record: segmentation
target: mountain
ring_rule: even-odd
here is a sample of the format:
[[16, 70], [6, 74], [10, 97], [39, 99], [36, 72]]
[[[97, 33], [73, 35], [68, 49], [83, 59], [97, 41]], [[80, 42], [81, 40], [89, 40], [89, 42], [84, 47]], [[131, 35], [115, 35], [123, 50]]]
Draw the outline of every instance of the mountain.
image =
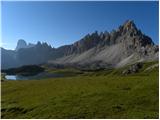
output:
[[21, 40], [18, 40], [16, 48], [16, 50], [18, 50], [22, 48], [27, 48], [27, 44], [23, 39], [19, 39]]
[[12, 50], [7, 50], [3, 48], [1, 48], [1, 66], [2, 70], [4, 68], [9, 68], [16, 67], [17, 66], [17, 62], [15, 58], [15, 56], [16, 52]]
[[154, 44], [151, 38], [145, 35], [139, 30], [137, 28], [133, 21], [129, 20], [128, 20], [121, 26], [116, 30], [111, 31], [110, 33], [108, 32], [101, 32], [99, 35], [97, 32], [93, 33], [90, 36], [89, 34], [82, 39], [69, 46], [64, 46], [58, 49], [64, 49], [60, 51], [64, 51], [65, 55], [64, 56], [52, 61], [49, 61], [49, 63], [54, 63], [67, 65], [68, 64], [77, 64], [81, 66], [89, 68], [106, 67], [119, 67], [132, 63], [139, 61], [143, 61], [158, 60], [158, 56], [159, 48], [158, 46]]
[[17, 51], [22, 48], [29, 48], [34, 46], [34, 44], [29, 43], [28, 46], [25, 40], [21, 39], [19, 41], [18, 39], [17, 45], [15, 50]]
[[39, 64], [44, 63], [49, 60], [53, 57], [52, 52], [53, 54], [54, 49], [46, 43], [44, 43], [38, 42], [34, 47], [23, 49], [19, 49], [21, 50], [17, 51], [16, 56], [17, 60], [19, 60], [19, 63], [22, 65]]
[[[58, 48], [53, 48], [46, 43], [41, 43], [39, 42], [31, 47], [27, 47], [24, 41], [17, 44], [20, 46], [18, 50], [15, 51], [11, 51], [15, 53], [12, 56], [14, 60], [9, 62], [14, 63], [15, 61], [14, 65], [17, 66], [33, 64], [41, 64], [43, 63], [51, 65], [73, 66], [74, 67], [90, 69], [104, 68], [115, 67], [119, 67], [139, 61], [145, 61], [158, 60], [159, 47], [156, 45], [154, 43], [150, 37], [144, 34], [138, 29], [133, 21], [129, 20], [127, 20], [123, 25], [119, 26], [117, 30], [112, 30], [110, 33], [106, 31], [104, 32], [98, 33], [96, 30], [95, 32], [91, 34], [87, 34], [85, 37], [78, 41], [70, 45], [65, 45]], [[2, 68], [6, 68], [10, 67], [7, 62], [5, 62], [6, 58], [7, 60], [11, 59], [6, 57], [4, 58], [5, 51], [3, 48], [2, 60], [4, 64]]]

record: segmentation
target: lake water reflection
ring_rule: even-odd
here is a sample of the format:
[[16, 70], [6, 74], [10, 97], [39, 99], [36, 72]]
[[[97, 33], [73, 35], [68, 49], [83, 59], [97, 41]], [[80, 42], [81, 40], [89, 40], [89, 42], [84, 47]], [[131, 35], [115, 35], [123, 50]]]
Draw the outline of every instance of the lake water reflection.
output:
[[16, 75], [7, 75], [6, 74], [5, 79], [10, 80], [16, 80]]
[[63, 74], [52, 73], [48, 73], [44, 72], [45, 73], [41, 73], [37, 75], [33, 76], [27, 76], [13, 75], [5, 75], [5, 79], [10, 80], [33, 80], [34, 78], [34, 80], [47, 78], [51, 78], [64, 77]]

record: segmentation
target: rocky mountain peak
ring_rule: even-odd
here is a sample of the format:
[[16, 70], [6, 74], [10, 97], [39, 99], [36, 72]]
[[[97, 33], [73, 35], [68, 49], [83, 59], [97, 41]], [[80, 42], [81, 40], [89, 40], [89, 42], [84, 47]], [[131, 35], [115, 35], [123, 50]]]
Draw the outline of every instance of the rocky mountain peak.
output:
[[78, 53], [82, 53], [92, 48], [97, 47], [97, 49], [100, 49], [107, 46], [109, 47], [113, 45], [115, 45], [121, 43], [128, 49], [133, 51], [136, 49], [141, 49], [141, 47], [146, 47], [144, 46], [152, 45], [154, 44], [151, 38], [150, 38], [142, 33], [136, 26], [133, 20], [127, 20], [124, 24], [120, 25], [118, 29], [114, 29], [110, 32], [104, 31], [106, 32], [100, 32], [96, 31], [92, 33], [90, 33], [85, 36], [80, 40], [76, 42], [73, 45], [65, 47], [70, 50], [67, 52], [67, 56], [69, 54]]
[[16, 51], [22, 48], [26, 48], [27, 46], [27, 44], [25, 40], [21, 39], [19, 39], [17, 43], [16, 50]]
[[136, 28], [136, 26], [133, 20], [128, 20], [124, 23], [123, 27], [124, 25], [124, 28], [131, 29], [132, 28]]
[[25, 40], [21, 39], [19, 39], [17, 43], [16, 49], [15, 50], [17, 51], [22, 48], [28, 48], [36, 46], [35, 45], [31, 43], [27, 44], [27, 42]]

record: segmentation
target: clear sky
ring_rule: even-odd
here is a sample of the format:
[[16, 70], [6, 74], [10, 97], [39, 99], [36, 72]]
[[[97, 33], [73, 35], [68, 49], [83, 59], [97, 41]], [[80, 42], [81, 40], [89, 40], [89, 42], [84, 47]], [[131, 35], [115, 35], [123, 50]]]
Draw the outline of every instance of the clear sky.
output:
[[62, 45], [74, 43], [75, 41], [79, 40], [88, 33], [92, 33], [96, 30], [100, 32], [106, 30], [110, 32], [112, 29], [116, 29], [119, 25], [123, 24], [126, 20], [130, 19], [134, 21], [137, 27], [141, 29], [143, 33], [150, 36], [157, 45], [159, 40], [158, 33], [158, 1], [146, 2], [145, 1], [141, 2], [136, 1], [132, 2], [131, 1], [119, 2], [114, 1], [112, 2], [107, 1], [105, 2], [73, 2], [52, 2], [54, 1], [46, 2], [35, 2], [31, 1], [25, 2], [9, 2], [5, 1], [7, 2], [2, 2], [1, 6], [2, 14], [2, 47], [9, 49], [15, 49], [18, 39], [24, 39], [26, 42], [35, 43], [38, 41], [46, 42], [50, 44], [54, 47], [58, 47]]

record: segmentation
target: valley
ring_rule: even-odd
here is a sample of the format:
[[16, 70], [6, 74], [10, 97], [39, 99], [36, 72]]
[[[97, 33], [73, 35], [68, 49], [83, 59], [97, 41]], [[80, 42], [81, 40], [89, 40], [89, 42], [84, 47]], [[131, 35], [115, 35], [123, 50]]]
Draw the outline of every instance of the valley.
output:
[[44, 1], [40, 1], [36, 0], [32, 1], [8, 1], [2, 0], [1, 4], [2, 12], [1, 19], [2, 36], [0, 41], [1, 71], [1, 119], [158, 119], [159, 117], [159, 28], [159, 1], [69, 1], [54, 1], [50, 0]]
[[61, 78], [49, 78], [38, 80], [35, 79], [31, 80], [18, 80], [14, 81], [10, 80], [3, 80], [1, 87], [2, 87], [1, 97], [2, 99], [1, 117], [4, 118], [69, 118], [115, 118], [113, 119], [120, 118], [154, 118], [154, 119], [158, 118], [159, 100], [158, 96], [159, 92], [158, 77], [158, 66], [155, 65], [159, 62], [157, 61], [153, 62], [147, 62], [143, 63], [143, 67], [138, 70], [138, 72], [129, 74], [122, 74], [124, 70], [125, 70], [131, 67], [127, 66], [117, 69], [104, 70], [90, 71], [80, 71], [73, 69], [48, 69], [48, 72], [58, 73], [62, 73], [68, 75], [68, 76]]
[[[37, 44], [26, 43], [24, 40], [19, 40], [15, 50], [8, 50], [1, 48], [2, 57], [1, 84], [2, 89], [1, 94], [2, 101], [1, 102], [1, 118], [59, 118], [67, 119], [76, 118], [106, 118], [110, 119], [123, 118], [132, 118], [136, 119], [145, 118], [158, 118], [159, 114], [159, 68], [158, 70], [159, 64], [159, 46], [154, 43], [150, 37], [141, 32], [132, 20], [128, 20], [121, 25], [116, 30], [101, 32], [96, 31], [85, 36], [72, 44], [61, 46], [57, 48], [53, 48], [45, 42], [37, 42]], [[15, 80], [9, 80], [13, 78]]]

